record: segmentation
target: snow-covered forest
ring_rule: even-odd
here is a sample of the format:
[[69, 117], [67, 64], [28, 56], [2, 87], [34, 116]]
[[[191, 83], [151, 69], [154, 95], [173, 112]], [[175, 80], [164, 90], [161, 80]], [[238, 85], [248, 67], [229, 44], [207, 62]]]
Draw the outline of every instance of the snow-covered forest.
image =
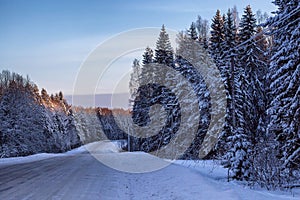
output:
[[29, 78], [25, 78], [15, 73], [3, 70], [0, 74], [0, 115], [1, 120], [0, 129], [0, 158], [6, 157], [21, 156], [44, 152], [55, 153], [64, 152], [84, 144], [100, 140], [110, 139], [112, 140], [125, 138], [124, 134], [120, 134], [120, 130], [116, 124], [111, 111], [105, 108], [87, 108], [70, 106], [65, 99], [62, 92], [54, 95], [49, 95], [45, 89], [39, 90], [37, 86], [31, 82]]
[[[200, 61], [207, 56], [211, 57], [219, 71], [226, 91], [226, 113], [222, 131], [213, 150], [207, 154], [205, 158], [220, 159], [229, 171], [229, 179], [243, 180], [249, 183], [270, 189], [280, 187], [292, 187], [299, 184], [300, 152], [300, 77], [299, 47], [300, 45], [299, 0], [291, 1], [275, 1], [278, 10], [269, 18], [260, 11], [254, 14], [250, 6], [246, 7], [240, 20], [235, 7], [222, 14], [218, 9], [209, 26], [209, 21], [198, 16], [197, 21], [193, 22], [187, 30], [179, 33], [177, 39], [177, 49], [172, 48], [169, 37], [164, 25], [163, 25], [154, 50], [146, 46], [142, 60], [134, 59], [133, 64], [133, 71], [129, 85], [133, 107], [133, 117], [137, 124], [144, 125], [149, 122], [149, 107], [155, 104], [161, 104], [168, 114], [166, 126], [161, 129], [157, 136], [135, 141], [140, 150], [151, 152], [168, 143], [170, 139], [176, 132], [180, 122], [175, 120], [180, 117], [180, 113], [168, 112], [168, 108], [174, 111], [177, 107], [168, 107], [170, 100], [173, 104], [180, 105], [174, 99], [172, 92], [165, 89], [158, 85], [144, 83], [159, 82], [159, 77], [163, 77], [167, 80], [172, 79], [177, 88], [181, 88], [181, 82], [177, 82], [177, 77], [172, 77], [157, 64], [162, 64], [179, 71], [186, 78], [193, 81], [194, 89], [198, 95], [197, 102], [202, 113], [197, 133], [193, 142], [181, 158], [188, 159], [195, 159], [198, 155], [199, 151], [210, 121], [210, 101], [206, 94], [211, 92], [193, 70]], [[196, 111], [190, 110], [191, 115]], [[212, 70], [207, 68], [207, 72]]]
[[[134, 151], [154, 152], [168, 145], [183, 123], [183, 118], [188, 122], [194, 120], [198, 115], [202, 118], [198, 120], [195, 134], [191, 136], [193, 140], [182, 153], [165, 151], [165, 153], [174, 158], [198, 160], [202, 151], [206, 151], [203, 159], [218, 159], [228, 171], [228, 180], [244, 181], [251, 185], [255, 185], [269, 189], [299, 187], [300, 172], [300, 44], [299, 0], [277, 0], [273, 2], [279, 8], [270, 18], [260, 11], [254, 14], [250, 6], [246, 7], [240, 19], [236, 8], [230, 8], [226, 14], [217, 10], [211, 21], [199, 17], [186, 30], [178, 33], [176, 50], [172, 47], [167, 31], [163, 25], [154, 50], [146, 46], [142, 60], [133, 60], [133, 71], [129, 85], [131, 97], [129, 101], [133, 110], [98, 108], [87, 108], [72, 106], [66, 101], [62, 92], [51, 95], [44, 89], [40, 90], [28, 77], [24, 78], [16, 73], [3, 70], [0, 75], [0, 157], [24, 156], [44, 152], [63, 152], [91, 142], [108, 139], [113, 140], [125, 139], [129, 141], [128, 150]], [[226, 104], [224, 122], [221, 126], [214, 122], [214, 126], [210, 127], [213, 112], [210, 94], [219, 92], [218, 85], [222, 85], [226, 95], [225, 101], [217, 96], [217, 105]], [[165, 123], [156, 135], [146, 135], [147, 137], [128, 136], [125, 130], [134, 131], [129, 122], [131, 117], [135, 125], [144, 126], [154, 119], [157, 124]], [[179, 77], [161, 69], [162, 64], [177, 72], [192, 84], [192, 91], [181, 90], [184, 86]], [[214, 68], [204, 69], [206, 74], [199, 74], [196, 68], [204, 63], [215, 66], [221, 76], [216, 78]], [[193, 109], [188, 110], [188, 116], [183, 117], [184, 113], [179, 102], [196, 105], [197, 111]], [[212, 150], [201, 149], [204, 140], [216, 141]], [[209, 128], [222, 131], [217, 138], [206, 134]], [[189, 134], [193, 125], [184, 123], [185, 134]], [[155, 119], [149, 118], [149, 112], [157, 112], [159, 117]], [[206, 78], [212, 78], [212, 86], [206, 85]], [[191, 93], [195, 94], [195, 100], [187, 98]], [[185, 143], [185, 137], [175, 141]], [[154, 111], [149, 108], [160, 104]], [[167, 82], [169, 85], [155, 84]], [[168, 88], [174, 86], [173, 90]]]

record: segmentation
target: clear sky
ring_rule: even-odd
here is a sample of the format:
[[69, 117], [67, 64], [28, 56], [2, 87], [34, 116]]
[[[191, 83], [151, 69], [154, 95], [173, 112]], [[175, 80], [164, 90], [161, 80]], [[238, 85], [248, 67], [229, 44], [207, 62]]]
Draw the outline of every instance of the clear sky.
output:
[[[61, 90], [66, 94], [72, 94], [74, 82], [78, 71], [81, 64], [87, 56], [97, 45], [113, 35], [131, 29], [147, 27], [160, 27], [163, 23], [168, 28], [180, 31], [185, 29], [200, 15], [210, 21], [215, 13], [216, 9], [220, 9], [224, 13], [230, 8], [236, 5], [241, 15], [244, 9], [249, 3], [255, 13], [259, 9], [269, 13], [277, 8], [268, 0], [200, 0], [196, 1], [178, 0], [152, 0], [148, 1], [128, 0], [42, 0], [0, 0], [0, 70], [7, 69], [24, 75], [28, 75], [40, 88], [44, 87], [51, 93]], [[108, 91], [98, 91], [105, 93]]]

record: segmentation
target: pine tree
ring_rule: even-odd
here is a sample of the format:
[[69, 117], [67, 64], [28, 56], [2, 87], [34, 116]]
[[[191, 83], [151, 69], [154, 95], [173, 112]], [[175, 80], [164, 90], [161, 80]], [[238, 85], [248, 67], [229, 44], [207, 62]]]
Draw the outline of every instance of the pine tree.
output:
[[299, 5], [299, 0], [277, 0], [274, 2], [278, 8], [276, 15], [269, 20], [268, 25], [272, 27], [272, 32], [274, 39], [274, 43], [273, 54], [271, 58], [270, 75], [269, 75], [271, 83], [270, 85], [271, 97], [270, 107], [268, 111], [270, 118], [270, 122], [268, 126], [268, 132], [273, 133], [277, 136], [277, 140], [279, 144], [279, 156], [284, 164], [281, 168], [287, 170], [288, 173], [292, 174], [292, 171], [299, 169], [300, 163], [300, 91], [300, 56], [299, 52], [300, 40]]

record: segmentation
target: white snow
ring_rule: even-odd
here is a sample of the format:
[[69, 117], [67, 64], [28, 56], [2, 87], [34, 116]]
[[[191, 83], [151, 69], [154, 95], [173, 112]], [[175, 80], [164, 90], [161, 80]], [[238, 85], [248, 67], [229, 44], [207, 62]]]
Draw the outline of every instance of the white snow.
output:
[[[82, 199], [87, 198], [92, 198], [92, 195], [97, 193], [103, 199], [196, 199], [222, 199], [263, 200], [269, 199], [276, 200], [291, 199], [295, 200], [300, 198], [300, 192], [297, 190], [291, 192], [277, 191], [268, 191], [261, 189], [251, 189], [243, 183], [231, 181], [227, 183], [227, 170], [222, 167], [217, 161], [194, 161], [178, 160], [172, 163], [158, 158], [152, 155], [141, 152], [122, 152], [120, 148], [121, 142], [113, 142], [103, 141], [89, 144], [65, 153], [57, 154], [40, 154], [24, 157], [0, 159], [0, 168], [10, 165], [28, 163], [47, 159], [55, 161], [55, 157], [59, 157], [69, 159], [61, 169], [62, 173], [73, 178], [66, 183], [72, 185], [74, 180], [78, 186], [76, 190], [80, 190], [80, 185], [83, 184], [94, 188], [96, 190], [85, 194], [81, 192], [79, 197]], [[86, 149], [93, 150], [92, 155], [98, 159], [97, 156], [102, 156], [102, 159], [112, 160], [121, 166], [139, 167], [140, 166], [152, 166], [156, 163], [169, 163], [162, 167], [158, 170], [147, 173], [137, 173], [135, 174], [115, 171], [108, 168], [99, 168], [99, 164], [94, 164], [96, 160], [91, 158]], [[65, 185], [66, 191], [62, 191], [58, 190], [56, 195], [70, 195], [65, 197], [71, 197], [81, 191], [70, 191], [70, 188]], [[73, 170], [70, 166], [79, 167], [75, 174], [68, 174], [68, 171], [62, 171], [63, 168]], [[96, 170], [100, 172], [104, 170], [105, 177], [99, 179]], [[76, 182], [76, 180], [83, 180], [83, 182]], [[75, 163], [70, 163], [72, 159]], [[44, 191], [42, 187], [39, 191]], [[78, 176], [77, 179], [72, 176]], [[60, 170], [55, 168], [52, 170]], [[83, 173], [82, 169], [86, 169]], [[144, 163], [144, 165], [139, 164]]]
[[86, 150], [85, 146], [81, 146], [81, 147], [74, 149], [64, 153], [42, 153], [26, 156], [15, 157], [5, 158], [1, 158], [0, 161], [0, 167], [6, 165], [21, 164], [33, 162], [42, 160], [56, 157], [65, 156], [72, 154], [76, 154], [81, 153], [86, 151]]
[[125, 141], [121, 140], [119, 141], [102, 141], [100, 146], [99, 142], [95, 142], [87, 144], [83, 146], [76, 148], [64, 153], [42, 153], [26, 156], [15, 157], [5, 158], [0, 158], [0, 166], [7, 165], [19, 164], [32, 162], [46, 159], [56, 157], [66, 156], [74, 154], [78, 154], [83, 153], [87, 151], [87, 149], [93, 148], [96, 146], [98, 147], [97, 151], [103, 153], [116, 152], [114, 153], [122, 151], [122, 145], [123, 147]]
[[[204, 161], [203, 160], [199, 161], [189, 160], [177, 160], [173, 164], [186, 167], [193, 171], [195, 171], [200, 174], [220, 189], [220, 191], [225, 190], [235, 191], [235, 195], [239, 197], [239, 199], [256, 199], [254, 200], [261, 199], [261, 200], [268, 199], [292, 199], [296, 200], [300, 199], [300, 189], [294, 189], [291, 191], [268, 191], [264, 189], [258, 188], [252, 189], [245, 183], [230, 180], [232, 181], [228, 182], [227, 179], [227, 175], [228, 171], [220, 165], [219, 161], [208, 160]], [[223, 199], [228, 199], [224, 197]]]

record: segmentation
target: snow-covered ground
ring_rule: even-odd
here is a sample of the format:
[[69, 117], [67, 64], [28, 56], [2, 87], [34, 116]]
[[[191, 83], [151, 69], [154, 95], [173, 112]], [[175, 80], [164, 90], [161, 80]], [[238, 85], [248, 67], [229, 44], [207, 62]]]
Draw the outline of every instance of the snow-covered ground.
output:
[[[140, 164], [152, 165], [157, 162], [167, 163], [167, 161], [162, 161], [158, 162], [160, 159], [153, 156], [142, 152], [121, 152], [119, 143], [106, 142], [92, 143], [65, 153], [59, 154], [40, 154], [24, 157], [0, 159], [0, 199], [163, 199], [243, 199], [249, 199], [261, 200], [270, 199], [275, 200], [292, 199], [296, 200], [300, 199], [300, 195], [299, 191], [286, 192], [282, 191], [268, 191], [261, 189], [252, 189], [238, 182], [227, 182], [227, 170], [221, 167], [217, 162], [211, 161], [201, 161], [197, 162], [180, 160], [170, 163], [164, 167], [152, 172], [144, 173], [128, 173], [112, 169], [102, 164], [99, 160], [96, 155], [112, 160], [120, 166], [128, 165], [132, 168], [139, 166], [146, 166]], [[92, 150], [93, 158], [88, 150]]]
[[195, 171], [220, 188], [220, 190], [231, 190], [236, 192], [234, 193], [243, 199], [296, 199], [300, 199], [300, 189], [294, 189], [291, 191], [268, 191], [264, 189], [258, 188], [250, 188], [246, 183], [242, 183], [237, 181], [232, 181], [228, 182], [227, 173], [228, 173], [227, 169], [226, 169], [221, 166], [219, 161], [206, 160], [206, 161], [181, 160], [180, 160], [176, 160], [173, 164], [186, 167], [193, 171]]
[[86, 150], [85, 146], [82, 146], [80, 147], [64, 153], [41, 153], [28, 156], [20, 157], [2, 158], [0, 160], [0, 167], [2, 167], [8, 165], [21, 164], [33, 162], [51, 158], [65, 156], [73, 154], [81, 153], [86, 151]]
[[[88, 149], [100, 143], [94, 142], [71, 150], [67, 152], [63, 153], [41, 153], [28, 156], [18, 157], [4, 158], [0, 158], [0, 167], [2, 166], [9, 165], [27, 163], [46, 159], [50, 158], [66, 156], [74, 154], [78, 154], [86, 152], [87, 150]], [[103, 153], [114, 152], [118, 152], [122, 151], [121, 148], [123, 144], [123, 141], [115, 141], [111, 142], [107, 141], [103, 141], [102, 143], [101, 141], [101, 145], [97, 145], [102, 148], [98, 150]]]

